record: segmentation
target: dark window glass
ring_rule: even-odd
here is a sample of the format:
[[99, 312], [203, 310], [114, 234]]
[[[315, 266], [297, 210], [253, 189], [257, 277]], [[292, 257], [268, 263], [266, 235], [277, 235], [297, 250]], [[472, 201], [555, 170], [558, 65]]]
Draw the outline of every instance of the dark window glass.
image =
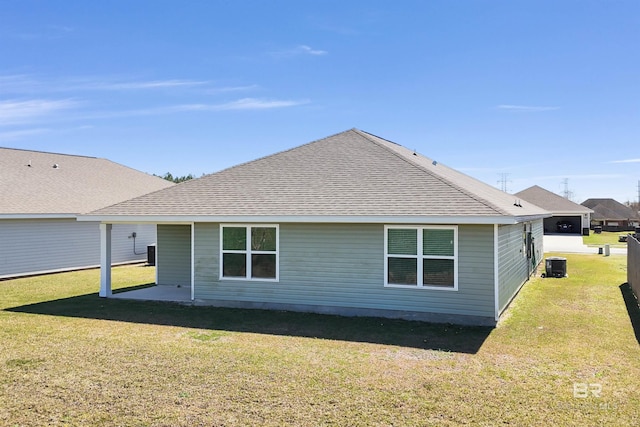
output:
[[390, 228], [388, 231], [388, 254], [403, 255], [417, 255], [417, 229], [400, 229]]
[[433, 286], [454, 287], [454, 261], [447, 259], [423, 259], [423, 285], [428, 286]]
[[417, 285], [417, 258], [400, 258], [388, 257], [388, 284], [394, 284]]
[[246, 254], [238, 253], [223, 253], [223, 277], [246, 277]]
[[423, 229], [423, 255], [428, 256], [428, 255], [435, 256], [454, 256], [454, 231], [450, 229]]
[[276, 251], [276, 228], [272, 227], [256, 227], [251, 229], [251, 249], [255, 251]]
[[223, 250], [246, 250], [246, 227], [223, 227]]
[[252, 254], [252, 278], [263, 278], [276, 279], [276, 254]]

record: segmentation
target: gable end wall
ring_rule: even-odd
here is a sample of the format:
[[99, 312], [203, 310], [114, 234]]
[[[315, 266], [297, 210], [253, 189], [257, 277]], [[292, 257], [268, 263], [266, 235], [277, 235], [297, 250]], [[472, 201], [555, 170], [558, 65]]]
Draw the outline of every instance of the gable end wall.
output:
[[543, 219], [526, 224], [527, 230], [531, 230], [534, 241], [534, 249], [533, 253], [534, 259], [527, 259], [526, 254], [526, 250], [523, 240], [523, 232], [524, 224], [498, 226], [499, 289], [498, 294], [499, 314], [505, 309], [542, 260], [543, 249], [542, 245], [543, 241]]

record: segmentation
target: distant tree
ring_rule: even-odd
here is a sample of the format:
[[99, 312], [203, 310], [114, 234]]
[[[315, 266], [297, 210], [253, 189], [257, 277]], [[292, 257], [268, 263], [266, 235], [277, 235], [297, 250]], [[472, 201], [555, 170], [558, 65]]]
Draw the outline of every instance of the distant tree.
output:
[[176, 176], [174, 177], [169, 171], [162, 176], [160, 176], [164, 179], [175, 183], [179, 183], [193, 179], [194, 179], [194, 177], [191, 173], [185, 176]]

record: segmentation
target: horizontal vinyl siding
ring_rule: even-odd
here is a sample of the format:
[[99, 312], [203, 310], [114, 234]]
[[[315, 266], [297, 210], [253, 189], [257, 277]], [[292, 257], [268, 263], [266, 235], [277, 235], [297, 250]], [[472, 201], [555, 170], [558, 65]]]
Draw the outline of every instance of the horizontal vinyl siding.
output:
[[[515, 225], [500, 226], [498, 230], [499, 248], [499, 311], [502, 311], [516, 294], [524, 282], [528, 280], [529, 276], [534, 270], [533, 260], [527, 259], [526, 252], [523, 241], [523, 234], [524, 224], [520, 223]], [[543, 250], [543, 220], [538, 220], [530, 224], [535, 247], [533, 253], [536, 265], [541, 261]], [[529, 230], [529, 222], [526, 229]]]
[[[147, 246], [156, 243], [156, 225], [132, 224], [114, 224], [112, 228], [112, 262], [117, 263], [140, 260], [146, 261], [147, 257]], [[136, 233], [135, 246], [135, 253], [134, 250], [134, 240], [130, 237], [134, 231]], [[96, 224], [96, 232], [98, 235], [98, 246], [99, 244], [99, 228]]]
[[190, 286], [191, 282], [191, 225], [157, 225], [157, 232], [156, 262], [157, 276], [157, 284], [162, 285], [173, 285]]
[[[55, 271], [100, 266], [100, 236], [98, 222], [78, 222], [73, 218], [67, 219], [50, 219], [0, 220], [0, 277]], [[112, 263], [118, 263], [146, 259], [146, 255], [134, 255], [133, 250], [133, 241], [127, 237], [135, 230], [138, 234], [137, 244], [155, 240], [155, 226], [121, 225], [114, 225], [112, 233]]]
[[219, 273], [219, 225], [212, 223], [194, 223], [194, 251], [195, 255], [194, 266], [194, 292], [196, 298], [206, 298], [202, 295], [209, 295], [211, 284], [218, 281]]
[[536, 267], [543, 261], [544, 247], [544, 231], [543, 220], [539, 220], [532, 223], [532, 235], [534, 239], [534, 247], [535, 263]]
[[341, 307], [471, 315], [475, 316], [492, 317], [494, 312], [493, 277], [493, 226], [459, 226], [459, 291], [384, 287], [384, 226], [364, 224], [349, 225], [331, 224], [280, 224], [280, 282], [219, 281], [219, 224], [195, 224], [195, 298], [201, 299]]

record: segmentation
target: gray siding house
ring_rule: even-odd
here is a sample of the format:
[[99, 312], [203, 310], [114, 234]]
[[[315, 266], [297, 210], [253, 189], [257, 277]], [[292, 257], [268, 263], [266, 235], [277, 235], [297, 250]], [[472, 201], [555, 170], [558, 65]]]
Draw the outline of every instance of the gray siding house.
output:
[[541, 260], [543, 236], [543, 218], [551, 214], [527, 202], [517, 203], [512, 196], [402, 146], [360, 130], [354, 129], [80, 216], [78, 220], [102, 222], [102, 271], [100, 296], [111, 297], [110, 268], [112, 228], [121, 223], [157, 224], [157, 285], [183, 286], [190, 289], [192, 302], [217, 306], [277, 309], [348, 315], [365, 315], [445, 322], [493, 325]]
[[573, 202], [559, 195], [545, 189], [539, 186], [535, 185], [519, 192], [515, 194], [515, 196], [541, 207], [546, 210], [552, 213], [552, 217], [544, 218], [544, 230], [545, 234], [564, 233], [589, 235], [591, 216], [594, 211], [587, 207]]
[[585, 200], [582, 204], [586, 208], [593, 209], [593, 213], [591, 223], [591, 228], [600, 227], [604, 231], [614, 232], [623, 231], [633, 231], [640, 226], [640, 216], [638, 212], [627, 206], [613, 199], [607, 198], [594, 198]]
[[[0, 278], [38, 274], [100, 266], [100, 239], [99, 222], [76, 222], [76, 215], [111, 205], [143, 194], [173, 186], [170, 182], [126, 167], [105, 159], [7, 148], [0, 148]], [[156, 241], [155, 224], [120, 224], [113, 228], [112, 263], [123, 263], [146, 259], [146, 245]]]

